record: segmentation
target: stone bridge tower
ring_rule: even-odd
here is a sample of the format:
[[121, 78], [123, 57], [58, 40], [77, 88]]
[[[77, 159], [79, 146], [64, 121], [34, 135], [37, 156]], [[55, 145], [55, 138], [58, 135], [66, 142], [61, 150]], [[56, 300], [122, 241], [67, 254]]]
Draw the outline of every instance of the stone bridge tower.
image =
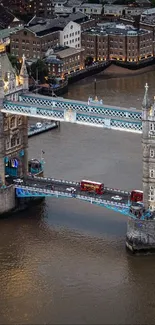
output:
[[146, 84], [145, 87], [145, 93], [142, 105], [142, 137], [143, 159], [143, 198], [144, 204], [146, 211], [148, 208], [152, 211], [155, 211], [155, 101], [151, 107], [151, 105], [148, 96], [148, 84]]
[[147, 218], [146, 216], [149, 215], [149, 210], [155, 212], [155, 102], [151, 107], [150, 101], [148, 97], [148, 84], [146, 84], [144, 98], [142, 104], [142, 133], [143, 167], [143, 200], [145, 209], [145, 220], [139, 220], [139, 218], [128, 218], [127, 229], [126, 242], [126, 246], [133, 252], [139, 251], [150, 250], [155, 249], [155, 224], [154, 213], [153, 214], [153, 219]]
[[[28, 120], [26, 116], [22, 116], [9, 114], [4, 114], [0, 113], [0, 181], [3, 185], [5, 182], [5, 173], [20, 177], [22, 175], [27, 173], [28, 163]], [[28, 90], [28, 74], [26, 68], [25, 62], [25, 58], [23, 55], [23, 61], [20, 73], [20, 75], [18, 76], [12, 66], [8, 58], [6, 53], [1, 53], [0, 56], [0, 103], [1, 107], [6, 96], [8, 100], [18, 100], [19, 94], [24, 91]], [[15, 168], [15, 163], [19, 167]]]

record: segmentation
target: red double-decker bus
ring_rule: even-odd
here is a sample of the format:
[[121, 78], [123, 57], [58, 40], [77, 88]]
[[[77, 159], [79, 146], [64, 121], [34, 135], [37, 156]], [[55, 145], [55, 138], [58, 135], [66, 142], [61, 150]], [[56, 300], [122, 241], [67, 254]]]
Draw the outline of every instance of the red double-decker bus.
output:
[[97, 194], [98, 194], [102, 195], [104, 192], [104, 184], [99, 182], [95, 182], [87, 180], [82, 180], [80, 184], [80, 187], [81, 191], [94, 192]]
[[130, 197], [130, 201], [133, 202], [142, 202], [143, 200], [143, 191], [137, 190], [133, 190], [131, 193]]

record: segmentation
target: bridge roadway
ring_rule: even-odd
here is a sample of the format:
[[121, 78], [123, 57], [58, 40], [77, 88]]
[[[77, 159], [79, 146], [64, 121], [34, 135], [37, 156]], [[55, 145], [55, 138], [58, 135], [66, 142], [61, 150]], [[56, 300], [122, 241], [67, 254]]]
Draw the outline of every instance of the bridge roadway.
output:
[[[75, 196], [77, 195], [81, 195], [86, 196], [91, 198], [95, 198], [112, 202], [116, 204], [117, 206], [117, 203], [127, 205], [130, 193], [116, 189], [111, 189], [106, 187], [103, 195], [96, 194], [93, 192], [85, 192], [80, 190], [80, 183], [78, 182], [72, 182], [61, 180], [50, 179], [50, 178], [37, 177], [31, 178], [33, 177], [27, 177], [23, 179], [23, 181], [22, 186], [29, 187], [29, 189], [33, 191], [34, 188], [39, 190], [43, 189], [44, 190], [58, 191], [59, 192], [70, 193], [69, 188], [70, 190], [72, 186], [75, 190]], [[20, 189], [20, 184], [19, 187]]]

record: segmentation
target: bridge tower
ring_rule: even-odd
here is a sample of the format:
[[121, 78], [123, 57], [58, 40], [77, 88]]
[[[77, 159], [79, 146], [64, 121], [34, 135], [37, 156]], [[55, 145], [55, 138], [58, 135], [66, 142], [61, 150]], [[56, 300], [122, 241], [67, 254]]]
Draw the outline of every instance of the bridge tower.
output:
[[[139, 220], [139, 218], [128, 218], [127, 229], [126, 241], [126, 245], [132, 252], [144, 250], [155, 250], [155, 221], [154, 217], [155, 209], [155, 100], [152, 107], [148, 95], [148, 84], [146, 84], [144, 98], [142, 104], [142, 142], [143, 158], [142, 156], [143, 164], [143, 180], [142, 178], [143, 186], [143, 201], [145, 210], [144, 213], [144, 220]], [[152, 216], [150, 215], [150, 211], [153, 212]]]
[[155, 211], [155, 101], [151, 107], [150, 101], [148, 97], [148, 84], [146, 84], [145, 87], [145, 91], [144, 98], [142, 104], [142, 138], [143, 160], [143, 198], [144, 206], [147, 211], [148, 207], [152, 212]]
[[[3, 127], [0, 128], [0, 138], [4, 140], [4, 150], [2, 150], [2, 144], [0, 148], [0, 153], [3, 157], [3, 162], [6, 175], [7, 174], [20, 177], [21, 176], [27, 174], [28, 166], [28, 120], [27, 116], [23, 116], [8, 114], [2, 114], [1, 126], [3, 123]], [[18, 77], [8, 58], [6, 53], [2, 53], [0, 56], [1, 71], [2, 77], [2, 81], [4, 81], [4, 86], [0, 88], [0, 95], [1, 105], [3, 105], [3, 101], [5, 97], [12, 101], [17, 100], [21, 92], [28, 90], [28, 74], [26, 68], [25, 61], [25, 57], [23, 57], [23, 61], [20, 73]]]
[[[2, 114], [0, 110], [0, 185], [3, 185], [5, 182], [5, 169], [4, 164], [5, 148], [4, 131], [4, 121], [3, 112]], [[4, 83], [2, 78], [2, 74], [1, 63], [0, 64], [0, 109], [3, 105], [4, 95]]]

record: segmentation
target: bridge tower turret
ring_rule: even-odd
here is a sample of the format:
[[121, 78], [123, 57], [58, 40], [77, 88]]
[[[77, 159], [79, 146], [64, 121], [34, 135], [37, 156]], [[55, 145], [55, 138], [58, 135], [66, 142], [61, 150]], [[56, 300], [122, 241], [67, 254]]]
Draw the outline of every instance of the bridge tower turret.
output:
[[142, 137], [143, 159], [143, 200], [145, 209], [150, 209], [151, 211], [155, 211], [155, 103], [151, 106], [148, 96], [148, 84], [146, 84], [145, 87], [145, 92], [143, 101], [142, 106]]
[[25, 59], [25, 55], [23, 54], [22, 60], [22, 64], [19, 77], [20, 81], [20, 82], [23, 86], [23, 90], [28, 90], [29, 88], [29, 78], [26, 66]]

